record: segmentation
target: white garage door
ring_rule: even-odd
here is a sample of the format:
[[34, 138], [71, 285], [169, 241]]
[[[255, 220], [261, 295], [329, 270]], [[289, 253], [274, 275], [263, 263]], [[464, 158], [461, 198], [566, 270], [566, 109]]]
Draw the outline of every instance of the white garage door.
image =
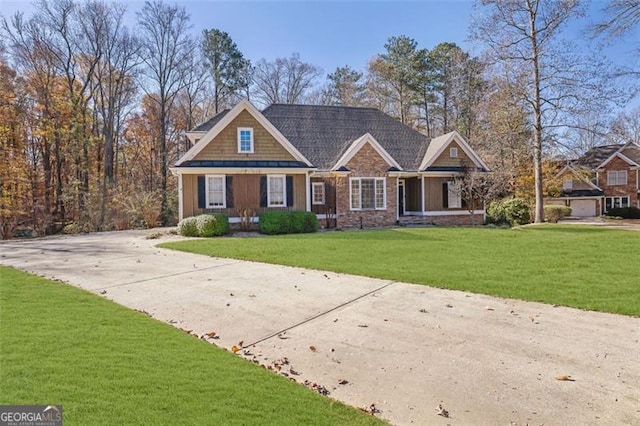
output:
[[596, 216], [596, 200], [571, 200], [570, 206], [572, 210], [571, 216], [582, 217], [589, 217]]

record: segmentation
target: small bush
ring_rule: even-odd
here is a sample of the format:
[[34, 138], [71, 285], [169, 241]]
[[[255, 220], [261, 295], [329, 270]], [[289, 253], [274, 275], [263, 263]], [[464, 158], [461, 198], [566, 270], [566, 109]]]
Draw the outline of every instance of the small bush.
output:
[[544, 207], [544, 213], [546, 221], [552, 223], [556, 223], [560, 220], [570, 215], [572, 210], [570, 207], [562, 205], [548, 205]]
[[288, 212], [284, 211], [270, 211], [259, 214], [259, 231], [264, 234], [270, 235], [300, 233], [307, 233], [316, 232], [318, 228], [317, 216], [313, 212], [297, 211]]
[[198, 236], [198, 228], [196, 220], [196, 217], [189, 217], [182, 220], [178, 223], [178, 233], [183, 236], [190, 237], [194, 237]]
[[198, 233], [198, 236], [203, 237], [223, 236], [229, 232], [229, 222], [227, 217], [219, 213], [213, 213], [211, 214], [204, 214], [196, 217], [196, 221]]
[[612, 208], [607, 212], [607, 216], [618, 217], [625, 219], [640, 219], [640, 209], [635, 207], [631, 206], [629, 207], [624, 207]]
[[507, 224], [511, 226], [526, 224], [530, 222], [530, 211], [529, 207], [522, 199], [516, 198], [511, 198], [490, 203], [487, 210], [487, 222], [490, 223], [501, 225]]

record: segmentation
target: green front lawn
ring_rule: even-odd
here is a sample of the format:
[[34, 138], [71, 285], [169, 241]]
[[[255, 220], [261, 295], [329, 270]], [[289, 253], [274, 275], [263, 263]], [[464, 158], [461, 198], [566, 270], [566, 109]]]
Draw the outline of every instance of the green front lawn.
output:
[[411, 228], [323, 233], [259, 238], [217, 238], [165, 243], [162, 247], [214, 256], [244, 259], [347, 273], [506, 297], [629, 315], [640, 316], [640, 232], [576, 225], [548, 225], [509, 229], [481, 228]]
[[383, 424], [379, 420], [316, 393], [210, 344], [196, 339], [173, 327], [76, 288], [0, 266], [0, 404], [63, 404], [63, 423], [70, 425], [178, 424], [183, 425], [230, 424], [327, 424]]

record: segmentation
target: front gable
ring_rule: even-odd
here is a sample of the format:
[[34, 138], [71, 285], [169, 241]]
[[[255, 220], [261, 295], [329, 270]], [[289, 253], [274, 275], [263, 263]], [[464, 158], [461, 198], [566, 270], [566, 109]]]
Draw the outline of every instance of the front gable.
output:
[[355, 139], [332, 168], [334, 170], [339, 170], [344, 167], [351, 171], [357, 169], [361, 172], [365, 172], [367, 168], [378, 171], [382, 170], [386, 171], [390, 169], [401, 170], [400, 166], [397, 162], [375, 139], [371, 134], [367, 133], [356, 140]]
[[[459, 167], [466, 163], [470, 162], [483, 171], [489, 171], [488, 167], [475, 152], [462, 136], [458, 132], [454, 131], [433, 139], [429, 145], [418, 170], [425, 171], [431, 168], [448, 168]], [[451, 148], [456, 148], [457, 157], [451, 157]]]
[[579, 170], [570, 165], [566, 165], [556, 174], [555, 178], [563, 192], [580, 191], [601, 191], [601, 189], [593, 183], [591, 182], [592, 172], [585, 170]]
[[[199, 152], [194, 156], [193, 160], [252, 160], [256, 159], [263, 160], [296, 160], [294, 156], [283, 147], [274, 136], [261, 125], [248, 111], [244, 110], [224, 128]], [[253, 133], [253, 153], [239, 153], [238, 144], [238, 129], [252, 129]]]
[[[202, 137], [196, 144], [179, 159], [175, 166], [179, 167], [190, 161], [228, 160], [233, 161], [262, 161], [269, 160], [292, 161], [301, 162], [312, 168], [311, 163], [247, 100], [243, 100], [225, 115], [209, 130]], [[239, 133], [240, 129], [251, 129], [253, 140], [252, 152], [248, 153], [240, 152], [239, 143]]]

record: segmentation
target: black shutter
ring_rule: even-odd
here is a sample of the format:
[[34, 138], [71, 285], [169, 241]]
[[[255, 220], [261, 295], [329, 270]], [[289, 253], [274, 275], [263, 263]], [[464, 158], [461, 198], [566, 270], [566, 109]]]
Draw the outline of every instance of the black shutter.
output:
[[260, 176], [260, 206], [263, 207], [267, 207], [267, 176]]
[[233, 177], [231, 176], [226, 176], [226, 207], [228, 208], [232, 208], [234, 207], [233, 203], [234, 199], [233, 190]]
[[198, 208], [202, 209], [206, 208], [206, 195], [205, 176], [199, 176], [197, 177], [198, 187]]
[[286, 194], [287, 206], [289, 207], [293, 207], [294, 200], [293, 199], [293, 176], [288, 175], [287, 177], [286, 175]]
[[442, 185], [442, 192], [443, 208], [448, 208], [448, 182], [443, 182]]

